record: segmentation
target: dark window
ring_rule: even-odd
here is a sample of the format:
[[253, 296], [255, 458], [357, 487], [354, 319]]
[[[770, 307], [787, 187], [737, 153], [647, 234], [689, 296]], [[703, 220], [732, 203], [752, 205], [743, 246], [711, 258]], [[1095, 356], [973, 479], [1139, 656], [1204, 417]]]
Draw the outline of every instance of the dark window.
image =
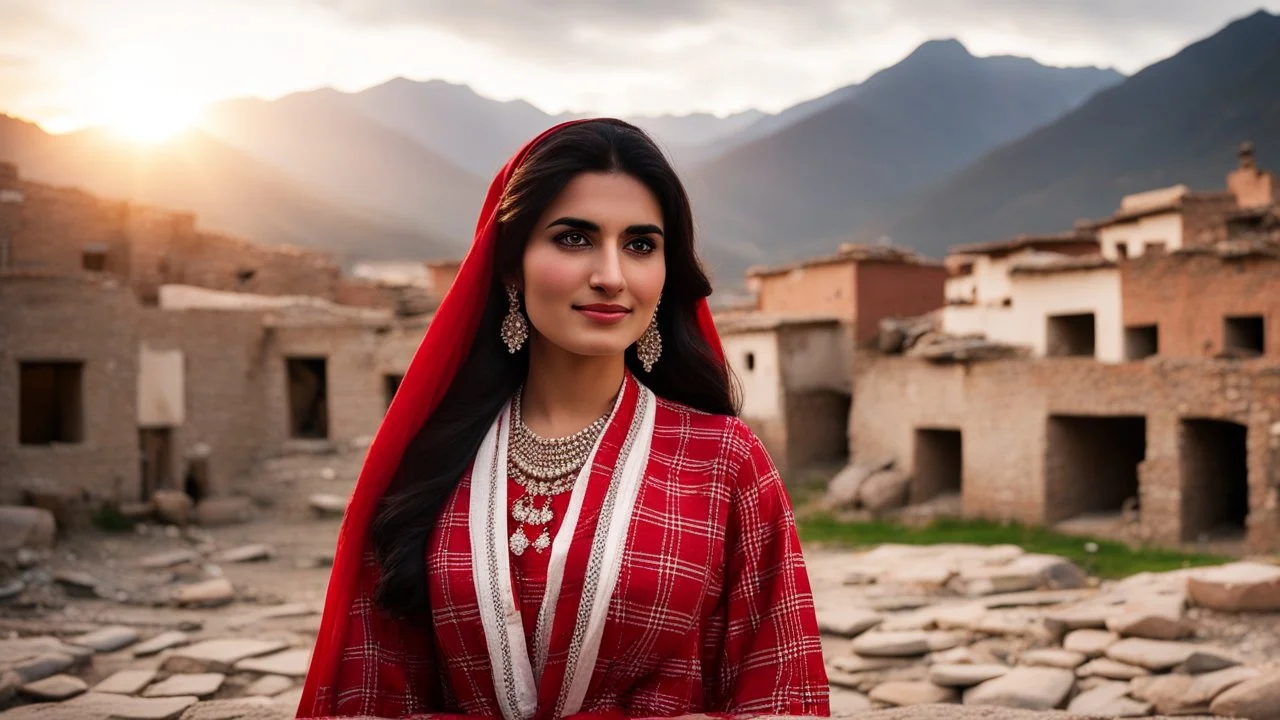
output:
[[1095, 352], [1095, 322], [1093, 313], [1086, 314], [1052, 316], [1048, 318], [1046, 354], [1050, 356], [1093, 356]]
[[1265, 349], [1264, 324], [1263, 317], [1258, 315], [1229, 317], [1225, 318], [1224, 329], [1224, 349], [1228, 352], [1249, 355], [1261, 355]]
[[1138, 360], [1158, 354], [1158, 325], [1133, 326], [1125, 328], [1125, 348], [1126, 358], [1130, 360]]
[[20, 367], [19, 414], [19, 427], [20, 443], [26, 445], [46, 445], [54, 443], [77, 443], [83, 440], [82, 383], [82, 362], [21, 362]]
[[103, 250], [87, 249], [82, 252], [82, 269], [89, 271], [101, 272], [106, 270], [106, 254]]
[[387, 407], [389, 407], [403, 379], [403, 375], [399, 374], [388, 374], [384, 376], [384, 395]]
[[755, 364], [755, 358], [754, 353], [750, 352], [746, 352], [744, 360], [746, 369], [750, 371], [754, 370]]
[[1117, 242], [1116, 247], [1117, 256], [1122, 259], [1128, 258], [1128, 248], [1126, 242]]
[[289, 385], [291, 436], [295, 438], [324, 439], [328, 437], [327, 390], [326, 358], [287, 358], [287, 377]]

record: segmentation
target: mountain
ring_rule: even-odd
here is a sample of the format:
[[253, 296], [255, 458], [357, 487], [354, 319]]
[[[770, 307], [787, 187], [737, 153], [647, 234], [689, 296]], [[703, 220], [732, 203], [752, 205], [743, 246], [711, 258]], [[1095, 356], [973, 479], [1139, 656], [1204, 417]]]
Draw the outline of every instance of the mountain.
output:
[[189, 131], [153, 148], [139, 148], [96, 129], [51, 136], [32, 124], [0, 114], [0, 159], [16, 162], [23, 177], [33, 181], [78, 187], [100, 196], [126, 199], [196, 213], [199, 227], [223, 231], [264, 243], [289, 244], [334, 252], [343, 260], [412, 256], [427, 257], [458, 252], [448, 239], [428, 237], [411, 229], [375, 220], [350, 206], [340, 207], [298, 186], [286, 176], [199, 130]]
[[487, 181], [458, 167], [415, 140], [366, 117], [350, 107], [352, 96], [329, 89], [293, 94], [274, 101], [238, 100], [221, 103], [208, 110], [202, 126], [220, 139], [283, 172], [295, 182], [309, 186], [339, 206], [363, 207], [394, 223], [413, 227], [424, 233], [452, 239], [460, 247], [465, 246], [474, 231], [475, 218], [487, 189]]
[[1104, 91], [1058, 121], [993, 152], [931, 189], [884, 227], [894, 240], [937, 255], [956, 244], [997, 239], [1017, 234], [1068, 229], [1078, 217], [1103, 217], [1115, 211], [1123, 194], [1180, 183], [1199, 188], [1221, 188], [1239, 142], [1257, 140], [1260, 164], [1280, 165], [1280, 46], [1280, 16], [1259, 11], [1139, 72], [1121, 84]]
[[771, 115], [763, 115], [740, 131], [713, 141], [692, 151], [697, 158], [705, 162], [756, 139], [765, 137], [820, 111], [851, 99], [857, 91], [859, 85], [853, 84], [838, 89], [822, 96], [798, 103], [777, 114]]
[[1013, 57], [975, 58], [955, 39], [924, 43], [900, 63], [877, 73], [841, 99], [775, 132], [735, 148], [700, 167], [687, 178], [707, 248], [733, 248], [740, 257], [769, 261], [830, 250], [834, 243], [888, 208], [933, 184], [988, 151], [1056, 118], [1122, 76], [1112, 70], [1046, 67], [1030, 59]]

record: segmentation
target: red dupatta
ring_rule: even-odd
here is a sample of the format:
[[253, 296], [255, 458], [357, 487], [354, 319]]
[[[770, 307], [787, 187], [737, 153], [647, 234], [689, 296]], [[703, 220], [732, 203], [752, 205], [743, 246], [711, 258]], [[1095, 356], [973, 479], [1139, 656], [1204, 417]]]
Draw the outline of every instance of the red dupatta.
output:
[[[588, 121], [574, 120], [552, 127], [529, 142], [508, 161], [491, 182], [476, 228], [473, 243], [433, 319], [370, 446], [340, 529], [321, 622], [298, 711], [298, 717], [319, 717], [334, 709], [317, 707], [317, 689], [334, 684], [342, 655], [348, 645], [345, 635], [369, 541], [369, 531], [377, 508], [410, 442], [440, 402], [468, 354], [492, 286], [495, 249], [499, 228], [497, 211], [511, 177], [535, 147], [562, 128]], [[723, 361], [723, 351], [705, 298], [696, 305], [699, 330], [710, 347]], [[378, 637], [365, 638], [360, 641], [378, 643]]]

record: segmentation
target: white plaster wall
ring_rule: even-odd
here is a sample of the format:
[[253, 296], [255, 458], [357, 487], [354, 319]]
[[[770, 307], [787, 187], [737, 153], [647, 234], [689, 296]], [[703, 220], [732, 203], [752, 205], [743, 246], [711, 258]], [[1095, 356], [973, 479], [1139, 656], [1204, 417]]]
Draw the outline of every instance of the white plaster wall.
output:
[[1098, 236], [1102, 254], [1109, 259], [1116, 260], [1120, 257], [1116, 246], [1122, 242], [1126, 244], [1128, 257], [1137, 257], [1143, 254], [1146, 243], [1163, 243], [1167, 252], [1182, 248], [1182, 217], [1179, 211], [1170, 212], [1141, 218], [1135, 221], [1105, 227], [1099, 230]]
[[974, 302], [976, 298], [977, 279], [972, 273], [948, 278], [945, 282], [945, 297], [948, 302]]
[[[781, 385], [782, 381], [776, 333], [772, 330], [757, 331], [726, 334], [721, 337], [723, 347], [731, 369], [739, 380], [743, 396], [741, 413], [744, 418], [765, 420], [782, 418]], [[746, 360], [748, 353], [754, 356], [753, 369], [747, 369]]]
[[1030, 345], [1030, 341], [1013, 307], [968, 305], [953, 305], [944, 307], [941, 314], [942, 332], [952, 335], [979, 335], [995, 342], [1017, 345]]
[[1121, 362], [1123, 358], [1123, 330], [1121, 308], [1120, 274], [1118, 268], [1108, 267], [1096, 269], [1045, 274], [1022, 274], [1013, 276], [1013, 308], [1018, 326], [1017, 332], [1030, 341], [1022, 344], [1030, 345], [1037, 356], [1044, 356], [1047, 345], [1047, 320], [1050, 315], [1093, 313], [1095, 320], [1095, 358], [1102, 362]]

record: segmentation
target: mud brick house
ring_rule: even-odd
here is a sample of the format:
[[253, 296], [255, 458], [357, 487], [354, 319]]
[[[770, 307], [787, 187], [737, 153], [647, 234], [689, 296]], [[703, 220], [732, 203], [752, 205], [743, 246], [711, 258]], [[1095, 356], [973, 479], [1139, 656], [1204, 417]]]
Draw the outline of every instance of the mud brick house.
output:
[[124, 502], [143, 500], [159, 488], [180, 488], [199, 496], [238, 492], [245, 473], [261, 458], [291, 451], [361, 443], [375, 430], [424, 331], [439, 294], [420, 286], [395, 286], [374, 279], [342, 277], [338, 263], [328, 255], [295, 248], [265, 246], [198, 229], [193, 216], [102, 199], [81, 192], [22, 180], [12, 165], [0, 164], [0, 449], [0, 502], [18, 502], [29, 487], [51, 488]]

